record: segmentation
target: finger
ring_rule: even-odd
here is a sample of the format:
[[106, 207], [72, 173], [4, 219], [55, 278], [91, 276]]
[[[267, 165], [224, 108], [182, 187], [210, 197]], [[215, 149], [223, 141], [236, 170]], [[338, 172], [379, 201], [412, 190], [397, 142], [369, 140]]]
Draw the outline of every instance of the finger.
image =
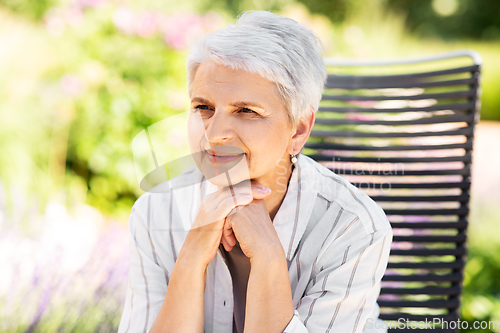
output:
[[253, 198], [251, 194], [228, 196], [222, 202], [218, 202], [220, 199], [212, 195], [207, 195], [203, 200], [191, 229], [203, 227], [216, 222], [213, 229], [221, 230], [223, 226], [224, 220], [233, 211], [235, 212], [245, 206], [252, 202]]
[[232, 250], [233, 246], [230, 245], [227, 241], [223, 235], [221, 238], [221, 243], [223, 244], [224, 248], [227, 252], [230, 252]]
[[265, 186], [254, 181], [250, 182], [246, 181], [235, 185], [233, 185], [221, 189], [218, 198], [221, 201], [225, 199], [230, 196], [235, 197], [239, 195], [243, 195], [247, 194], [252, 196], [255, 199], [263, 199], [271, 193], [271, 189]]
[[220, 189], [217, 194], [215, 192], [210, 201], [212, 202], [211, 206], [215, 208], [214, 220], [222, 219], [230, 215], [232, 210], [239, 206], [246, 206], [255, 199], [260, 200], [265, 198], [271, 193], [270, 189], [254, 181], [244, 181], [235, 185]]
[[[262, 199], [266, 197], [271, 193], [271, 189], [262, 184], [255, 180], [251, 180], [248, 184], [248, 182], [243, 184], [243, 186], [244, 190], [248, 191], [250, 190], [255, 199]], [[236, 185], [238, 189], [242, 186], [242, 182]]]
[[226, 218], [225, 221], [222, 232], [221, 236], [221, 240], [224, 247], [228, 252], [232, 250], [236, 243], [236, 240], [233, 231], [232, 226], [229, 225], [230, 222]]
[[263, 185], [259, 184], [257, 185], [252, 185], [252, 194], [254, 199], [258, 199], [259, 200], [263, 199], [269, 195], [270, 195], [271, 191], [271, 189]]
[[227, 218], [223, 228], [222, 236], [226, 243], [230, 245], [232, 247], [236, 245], [236, 240], [232, 226], [228, 225]]
[[216, 210], [215, 215], [218, 219], [227, 217], [231, 212], [234, 209], [239, 206], [245, 206], [249, 204], [253, 200], [253, 196], [248, 194], [238, 195], [226, 197], [225, 199], [221, 201]]

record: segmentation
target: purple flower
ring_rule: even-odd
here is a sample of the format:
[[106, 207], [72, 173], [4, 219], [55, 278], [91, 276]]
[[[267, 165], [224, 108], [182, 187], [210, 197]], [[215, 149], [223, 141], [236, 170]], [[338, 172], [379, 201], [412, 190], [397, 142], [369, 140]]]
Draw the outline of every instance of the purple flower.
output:
[[42, 316], [45, 312], [50, 301], [53, 287], [51, 286], [47, 286], [43, 289], [43, 293], [41, 298], [38, 303], [37, 310], [37, 311], [27, 331], [28, 332], [32, 332], [36, 326], [37, 326], [40, 321]]

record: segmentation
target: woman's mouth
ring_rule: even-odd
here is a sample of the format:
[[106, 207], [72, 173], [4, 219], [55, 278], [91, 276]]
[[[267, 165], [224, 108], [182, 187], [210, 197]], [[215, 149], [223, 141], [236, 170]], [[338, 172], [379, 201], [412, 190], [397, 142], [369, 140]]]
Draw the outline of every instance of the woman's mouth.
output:
[[221, 163], [226, 163], [238, 160], [245, 154], [229, 154], [215, 153], [212, 151], [206, 151], [206, 156], [209, 162], [214, 164]]

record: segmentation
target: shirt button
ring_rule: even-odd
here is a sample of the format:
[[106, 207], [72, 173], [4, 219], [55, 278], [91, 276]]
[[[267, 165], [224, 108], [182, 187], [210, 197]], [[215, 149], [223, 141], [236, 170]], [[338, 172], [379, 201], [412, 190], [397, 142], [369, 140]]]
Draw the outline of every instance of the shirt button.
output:
[[223, 302], [224, 306], [226, 305], [226, 301], [224, 299], [224, 304]]

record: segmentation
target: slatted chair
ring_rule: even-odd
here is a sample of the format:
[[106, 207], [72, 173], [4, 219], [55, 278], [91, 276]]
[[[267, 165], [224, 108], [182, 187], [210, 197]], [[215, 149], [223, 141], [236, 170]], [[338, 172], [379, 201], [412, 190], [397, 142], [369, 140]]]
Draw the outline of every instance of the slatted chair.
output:
[[[457, 323], [466, 252], [466, 238], [474, 126], [478, 119], [479, 95], [480, 56], [475, 51], [463, 50], [430, 57], [388, 61], [364, 62], [326, 59], [329, 74], [324, 93], [311, 136], [303, 152], [335, 172], [344, 176], [370, 196], [384, 209], [393, 228], [394, 238], [387, 271], [382, 281], [382, 289], [378, 302], [381, 308], [381, 319], [392, 322], [389, 332], [415, 331], [396, 323], [399, 318], [414, 322], [439, 320]], [[452, 323], [446, 327], [435, 326], [427, 332], [457, 332]]]

